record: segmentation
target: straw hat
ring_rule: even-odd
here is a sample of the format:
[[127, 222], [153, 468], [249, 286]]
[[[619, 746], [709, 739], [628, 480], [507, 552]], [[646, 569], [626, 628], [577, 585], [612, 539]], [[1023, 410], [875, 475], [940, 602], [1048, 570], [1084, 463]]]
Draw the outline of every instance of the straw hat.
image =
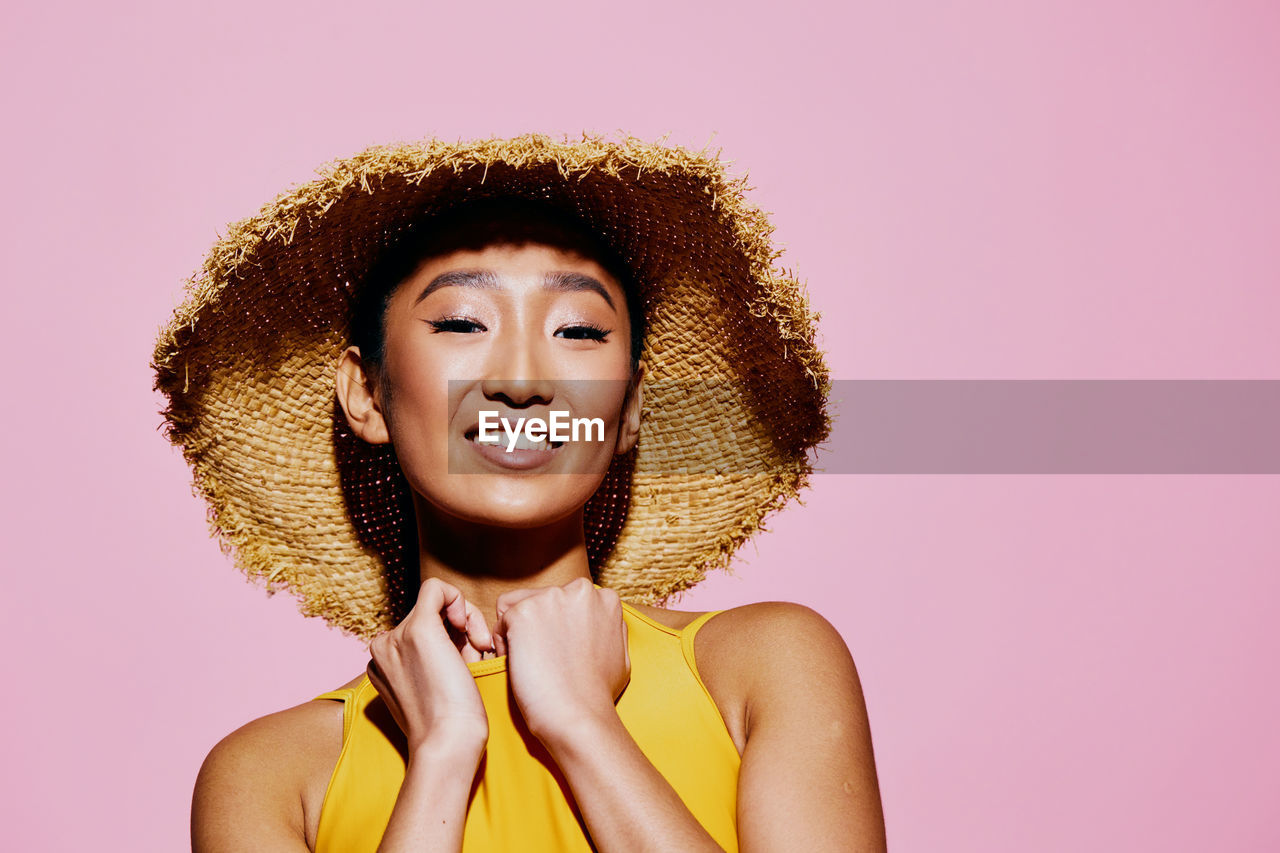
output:
[[768, 219], [744, 198], [745, 179], [729, 177], [716, 156], [629, 139], [565, 141], [532, 135], [510, 139], [377, 146], [320, 168], [317, 179], [288, 189], [254, 216], [232, 224], [188, 283], [186, 300], [161, 330], [154, 352], [155, 387], [166, 396], [165, 432], [193, 468], [193, 491], [208, 500], [210, 531], [248, 577], [299, 596], [301, 610], [366, 640], [400, 621], [417, 593], [417, 535], [410, 494], [391, 445], [370, 446], [353, 435], [335, 395], [336, 360], [349, 342], [351, 304], [366, 272], [396, 238], [464, 199], [513, 196], [546, 201], [576, 214], [628, 264], [640, 285], [647, 321], [645, 402], [638, 447], [615, 462], [585, 511], [589, 557], [596, 580], [632, 602], [657, 603], [701, 580], [709, 568], [726, 566], [733, 551], [804, 485], [811, 469], [808, 451], [828, 435], [828, 375], [802, 285], [775, 264]]

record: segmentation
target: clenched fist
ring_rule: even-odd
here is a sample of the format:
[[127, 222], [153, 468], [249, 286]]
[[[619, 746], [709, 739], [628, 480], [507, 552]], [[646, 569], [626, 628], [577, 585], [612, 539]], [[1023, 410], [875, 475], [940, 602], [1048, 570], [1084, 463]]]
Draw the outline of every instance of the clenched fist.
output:
[[423, 583], [415, 606], [399, 625], [375, 638], [368, 647], [372, 658], [366, 670], [369, 678], [407, 738], [411, 754], [428, 742], [447, 744], [452, 748], [483, 749], [488, 737], [488, 722], [483, 704], [467, 662], [480, 660], [481, 651], [493, 649], [493, 642], [483, 616], [475, 606], [466, 601], [458, 589], [433, 577]]
[[498, 597], [494, 642], [499, 653], [508, 655], [508, 676], [513, 696], [531, 732], [544, 742], [572, 734], [576, 726], [594, 716], [616, 713], [614, 704], [630, 680], [630, 665], [626, 627], [618, 594], [610, 589], [597, 587], [582, 577], [562, 586], [512, 591]]

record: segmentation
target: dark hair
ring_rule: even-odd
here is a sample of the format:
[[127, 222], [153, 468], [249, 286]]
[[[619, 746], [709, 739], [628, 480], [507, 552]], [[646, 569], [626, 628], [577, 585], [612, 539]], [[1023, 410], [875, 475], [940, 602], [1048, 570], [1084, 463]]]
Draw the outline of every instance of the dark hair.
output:
[[382, 368], [385, 354], [385, 317], [392, 295], [426, 260], [459, 250], [478, 250], [494, 244], [519, 245], [534, 241], [571, 251], [600, 264], [623, 288], [629, 317], [632, 372], [638, 367], [645, 331], [644, 307], [635, 276], [624, 260], [579, 218], [566, 211], [546, 203], [521, 198], [505, 197], [463, 202], [424, 221], [379, 256], [363, 282], [353, 306], [351, 318], [351, 343], [358, 347], [367, 373], [372, 371], [388, 405], [390, 390]]

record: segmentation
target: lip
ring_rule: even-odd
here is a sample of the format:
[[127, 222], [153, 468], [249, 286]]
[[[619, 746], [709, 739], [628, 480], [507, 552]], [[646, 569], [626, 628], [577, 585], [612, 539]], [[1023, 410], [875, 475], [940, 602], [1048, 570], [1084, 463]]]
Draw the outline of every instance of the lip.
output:
[[531, 470], [547, 464], [563, 449], [564, 445], [542, 449], [532, 449], [518, 448], [508, 451], [500, 444], [482, 444], [463, 436], [465, 443], [486, 460], [499, 467], [511, 470]]

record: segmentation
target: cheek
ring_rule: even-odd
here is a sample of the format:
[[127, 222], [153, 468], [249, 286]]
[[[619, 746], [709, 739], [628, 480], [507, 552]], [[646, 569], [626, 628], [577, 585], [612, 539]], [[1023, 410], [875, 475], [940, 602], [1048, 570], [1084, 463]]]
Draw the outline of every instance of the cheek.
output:
[[[568, 408], [574, 417], [597, 419], [603, 422], [603, 440], [595, 440], [598, 434], [594, 427], [583, 430], [582, 436], [590, 435], [590, 439], [572, 443], [566, 470], [578, 474], [589, 474], [602, 477], [613, 460], [624, 413], [623, 408], [627, 395], [629, 380], [603, 379], [573, 383], [573, 394], [566, 400]], [[587, 488], [588, 497], [594, 488]]]
[[401, 321], [388, 333], [387, 348], [387, 360], [395, 386], [395, 398], [405, 400], [404, 410], [412, 404], [415, 418], [421, 422], [420, 413], [440, 414], [448, 411], [448, 384], [445, 378], [456, 373], [455, 367], [451, 362], [447, 348], [432, 344], [428, 335], [411, 322]]
[[602, 418], [608, 428], [613, 429], [619, 423], [628, 388], [629, 379], [609, 378], [572, 383], [571, 393], [567, 395], [568, 405], [571, 411], [592, 417]]
[[445, 427], [449, 408], [449, 388], [446, 382], [432, 375], [430, 371], [419, 366], [402, 372], [395, 381], [394, 396], [396, 418], [400, 421], [412, 421], [414, 430], [426, 428], [437, 430]]
[[446, 374], [420, 354], [414, 360], [400, 358], [393, 362], [389, 359], [389, 374], [393, 386], [390, 424], [391, 440], [403, 466], [421, 471], [429, 461], [445, 452], [451, 412], [450, 384], [442, 378]]

